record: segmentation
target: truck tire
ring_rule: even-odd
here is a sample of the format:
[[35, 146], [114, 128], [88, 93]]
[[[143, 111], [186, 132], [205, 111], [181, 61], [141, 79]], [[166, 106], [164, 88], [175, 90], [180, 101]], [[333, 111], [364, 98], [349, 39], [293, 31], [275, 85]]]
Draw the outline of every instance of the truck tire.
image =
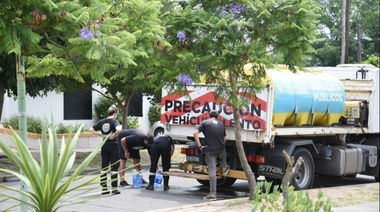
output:
[[[220, 187], [229, 187], [233, 185], [236, 181], [237, 180], [236, 178], [232, 178], [224, 177], [225, 178], [217, 179], [217, 186]], [[209, 186], [209, 180], [201, 180], [197, 179], [197, 181], [201, 184], [205, 186]]]
[[164, 133], [164, 129], [162, 128], [157, 128], [154, 133], [154, 137], [156, 137], [158, 135], [163, 135]]
[[295, 159], [295, 163], [297, 161], [299, 157], [302, 157], [304, 161], [298, 170], [296, 170], [292, 179], [290, 183], [296, 190], [303, 190], [312, 188], [313, 182], [314, 182], [315, 172], [315, 167], [312, 155], [310, 153], [307, 149], [303, 148], [296, 148], [292, 155]]

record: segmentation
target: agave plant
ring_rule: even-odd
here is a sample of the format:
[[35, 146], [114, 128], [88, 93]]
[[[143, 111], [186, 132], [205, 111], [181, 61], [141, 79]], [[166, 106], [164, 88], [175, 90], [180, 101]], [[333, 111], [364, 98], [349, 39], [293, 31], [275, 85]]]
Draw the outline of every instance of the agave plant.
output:
[[[90, 201], [91, 199], [76, 201], [74, 196], [69, 194], [76, 190], [86, 190], [95, 189], [93, 185], [97, 184], [100, 187], [98, 183], [99, 175], [91, 175], [91, 177], [83, 179], [85, 176], [81, 174], [97, 154], [106, 140], [105, 138], [92, 153], [88, 155], [84, 161], [69, 175], [68, 174], [72, 169], [76, 155], [75, 149], [83, 125], [81, 125], [75, 134], [69, 132], [67, 142], [63, 136], [59, 150], [54, 123], [47, 133], [46, 120], [43, 124], [42, 138], [40, 141], [40, 162], [36, 161], [29, 150], [27, 146], [16, 132], [12, 129], [13, 135], [12, 141], [15, 145], [15, 148], [12, 148], [0, 139], [0, 147], [5, 154], [20, 168], [21, 173], [5, 169], [0, 169], [0, 171], [9, 173], [17, 177], [31, 189], [21, 190], [0, 184], [0, 195], [4, 196], [8, 199], [17, 200], [17, 204], [7, 209], [13, 208], [23, 204], [27, 204], [27, 206], [38, 212], [53, 212], [65, 206]], [[18, 192], [20, 196], [11, 195], [1, 191], [3, 189], [14, 192]]]

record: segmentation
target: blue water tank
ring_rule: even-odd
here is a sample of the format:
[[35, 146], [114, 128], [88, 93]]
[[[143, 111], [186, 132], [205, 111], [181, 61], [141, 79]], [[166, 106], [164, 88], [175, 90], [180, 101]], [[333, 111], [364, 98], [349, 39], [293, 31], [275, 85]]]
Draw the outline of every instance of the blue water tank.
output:
[[338, 122], [344, 111], [345, 97], [344, 88], [340, 80], [330, 75], [317, 71], [297, 71], [295, 74], [288, 70], [282, 69], [271, 69], [267, 71], [267, 78], [274, 87], [273, 103], [273, 125], [286, 126], [320, 125], [327, 126]]

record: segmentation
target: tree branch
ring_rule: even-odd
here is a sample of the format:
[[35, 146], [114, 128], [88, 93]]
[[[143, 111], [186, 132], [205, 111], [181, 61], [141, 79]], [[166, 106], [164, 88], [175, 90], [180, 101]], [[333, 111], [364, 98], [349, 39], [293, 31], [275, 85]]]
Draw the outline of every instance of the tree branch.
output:
[[56, 46], [61, 47], [65, 47], [61, 45], [51, 39], [50, 38], [46, 31], [44, 33], [44, 37], [51, 43]]
[[285, 158], [287, 165], [287, 167], [285, 175], [282, 181], [282, 186], [283, 196], [284, 200], [288, 200], [289, 198], [288, 190], [290, 182], [296, 170], [298, 170], [301, 165], [302, 165], [303, 161], [304, 161], [302, 157], [299, 157], [296, 163], [293, 168], [294, 158], [294, 156], [290, 157], [285, 150], [283, 150], [283, 154]]

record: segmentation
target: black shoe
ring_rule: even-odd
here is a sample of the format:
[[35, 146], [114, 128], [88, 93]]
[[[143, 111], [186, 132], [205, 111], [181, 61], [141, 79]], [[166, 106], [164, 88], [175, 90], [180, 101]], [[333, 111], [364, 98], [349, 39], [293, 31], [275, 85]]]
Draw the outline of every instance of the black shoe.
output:
[[115, 195], [122, 193], [118, 190], [112, 190], [112, 194]]
[[167, 185], [164, 185], [164, 190], [169, 190], [171, 188]]
[[142, 180], [142, 184], [148, 184], [148, 182], [143, 179]]
[[154, 190], [154, 189], [153, 185], [147, 185], [149, 186], [145, 187], [145, 189], [150, 190]]
[[110, 191], [106, 190], [108, 189], [103, 189], [101, 193], [102, 195], [106, 195], [110, 194]]
[[120, 182], [120, 186], [129, 186], [131, 184], [129, 184], [124, 180]]

